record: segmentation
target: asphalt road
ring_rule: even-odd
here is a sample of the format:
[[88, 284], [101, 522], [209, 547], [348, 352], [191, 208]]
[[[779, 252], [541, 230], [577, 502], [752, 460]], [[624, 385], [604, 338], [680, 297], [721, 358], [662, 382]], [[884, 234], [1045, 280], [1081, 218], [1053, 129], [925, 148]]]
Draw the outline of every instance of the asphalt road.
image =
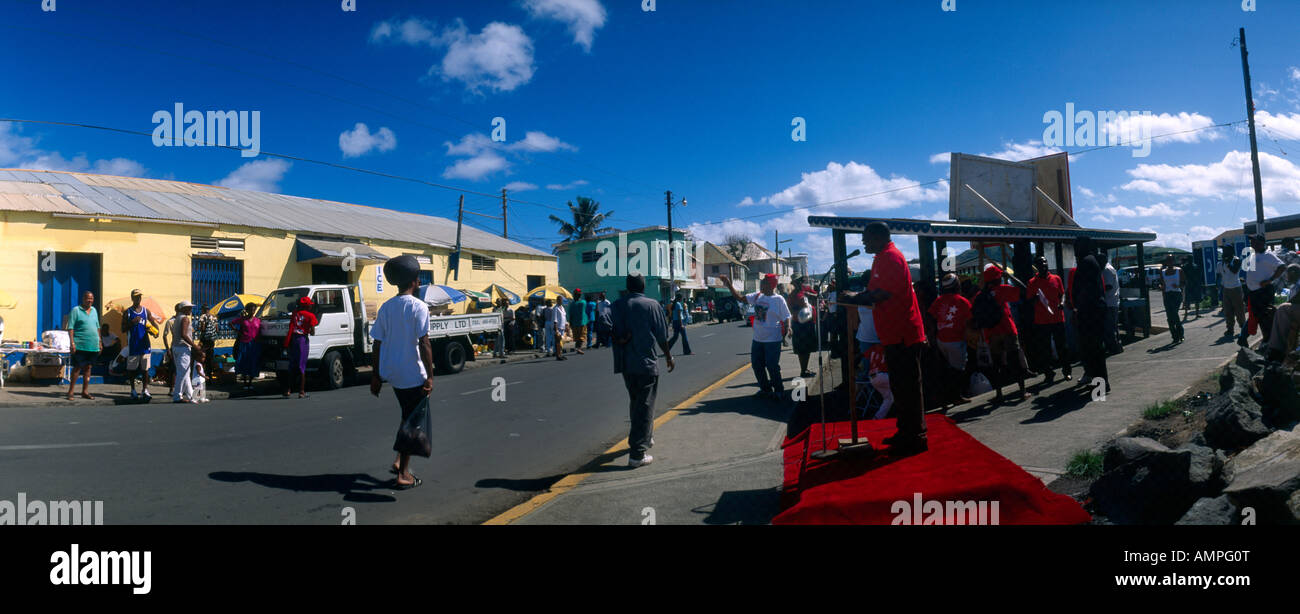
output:
[[[0, 499], [15, 501], [22, 491], [29, 501], [102, 500], [105, 524], [337, 524], [350, 506], [358, 524], [401, 523], [480, 523], [510, 508], [596, 457], [627, 435], [627, 398], [621, 377], [614, 374], [609, 350], [601, 348], [562, 362], [546, 359], [489, 366], [435, 379], [433, 457], [412, 459], [412, 471], [423, 479], [422, 487], [394, 492], [388, 470], [400, 412], [390, 386], [376, 400], [364, 385], [314, 393], [304, 400], [265, 396], [211, 402], [204, 405], [173, 405], [158, 394], [150, 405], [19, 408], [0, 409]], [[691, 327], [694, 355], [678, 358], [676, 370], [661, 379], [657, 411], [663, 412], [748, 361], [750, 329], [733, 324]], [[492, 401], [493, 379], [505, 378], [506, 401]]]

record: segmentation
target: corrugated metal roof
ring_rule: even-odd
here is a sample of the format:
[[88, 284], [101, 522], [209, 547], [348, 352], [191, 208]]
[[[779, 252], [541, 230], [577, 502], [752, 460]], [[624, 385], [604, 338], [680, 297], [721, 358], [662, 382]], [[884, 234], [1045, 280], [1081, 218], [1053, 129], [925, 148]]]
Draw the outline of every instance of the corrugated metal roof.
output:
[[[295, 233], [334, 235], [353, 238], [446, 246], [455, 245], [456, 223], [448, 219], [354, 204], [173, 181], [63, 172], [10, 169], [0, 171], [0, 209], [112, 215], [171, 221], [213, 223], [271, 229]], [[462, 244], [465, 249], [553, 257], [550, 253], [467, 226], [462, 226]]]

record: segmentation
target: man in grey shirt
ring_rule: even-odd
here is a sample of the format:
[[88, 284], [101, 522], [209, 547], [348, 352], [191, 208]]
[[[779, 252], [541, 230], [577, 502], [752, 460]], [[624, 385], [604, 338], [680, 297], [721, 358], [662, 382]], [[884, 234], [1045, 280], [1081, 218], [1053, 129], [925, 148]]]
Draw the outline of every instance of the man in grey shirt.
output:
[[669, 373], [675, 367], [667, 342], [667, 320], [660, 303], [644, 295], [645, 281], [641, 275], [629, 275], [626, 280], [627, 294], [612, 304], [614, 371], [622, 374], [630, 399], [629, 409], [631, 426], [628, 439], [630, 451], [629, 466], [634, 468], [653, 462], [653, 457], [646, 453], [652, 445], [654, 406], [659, 375], [655, 345], [659, 347], [665, 358]]

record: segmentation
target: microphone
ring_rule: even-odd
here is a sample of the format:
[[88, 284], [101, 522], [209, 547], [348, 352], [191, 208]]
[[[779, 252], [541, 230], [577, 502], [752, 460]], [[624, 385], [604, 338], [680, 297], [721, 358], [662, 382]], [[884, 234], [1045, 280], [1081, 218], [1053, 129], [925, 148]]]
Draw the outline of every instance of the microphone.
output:
[[857, 256], [861, 253], [861, 249], [856, 249], [850, 253], [846, 256], [846, 260], [850, 259]]

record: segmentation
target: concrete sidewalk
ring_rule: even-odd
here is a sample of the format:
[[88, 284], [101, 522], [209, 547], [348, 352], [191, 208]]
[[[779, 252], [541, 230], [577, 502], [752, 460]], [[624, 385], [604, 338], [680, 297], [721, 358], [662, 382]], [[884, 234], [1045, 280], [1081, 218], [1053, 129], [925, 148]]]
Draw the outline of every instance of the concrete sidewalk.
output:
[[[1026, 381], [1034, 396], [1027, 401], [1014, 401], [1010, 393], [1004, 406], [991, 405], [992, 392], [974, 399], [974, 403], [952, 409], [948, 414], [959, 426], [988, 446], [1047, 482], [1063, 474], [1072, 455], [1081, 450], [1094, 450], [1140, 419], [1144, 410], [1154, 404], [1175, 398], [1234, 356], [1239, 347], [1232, 338], [1224, 338], [1224, 321], [1218, 308], [1184, 322], [1185, 341], [1175, 347], [1166, 331], [1124, 346], [1124, 353], [1108, 357], [1107, 366], [1113, 391], [1103, 400], [1092, 400], [1092, 388], [1077, 385], [1083, 369], [1075, 363], [1073, 381], [1066, 381], [1058, 374], [1055, 384], [1044, 387], [1040, 375]], [[1166, 319], [1162, 308], [1152, 312], [1152, 325], [1165, 327]], [[1004, 394], [1014, 391], [1014, 385], [1004, 388]], [[1255, 345], [1260, 338], [1257, 334], [1251, 341]]]
[[[654, 464], [633, 470], [627, 468], [626, 439], [577, 474], [569, 476], [541, 495], [496, 519], [500, 524], [764, 524], [776, 514], [783, 469], [780, 447], [793, 404], [754, 399], [757, 383], [747, 365], [718, 387], [660, 417], [655, 430]], [[1222, 337], [1224, 322], [1217, 309], [1185, 322], [1186, 342], [1173, 347], [1166, 331], [1128, 344], [1124, 352], [1107, 359], [1113, 391], [1103, 400], [1092, 400], [1092, 388], [1077, 386], [1083, 368], [1074, 365], [1074, 382], [1059, 378], [1049, 387], [1037, 376], [1028, 381], [1033, 398], [994, 406], [991, 392], [948, 412], [960, 427], [1045, 482], [1062, 475], [1073, 453], [1098, 447], [1141, 418], [1146, 407], [1178, 396], [1236, 354], [1238, 347], [1233, 339]], [[787, 349], [782, 356], [782, 373], [787, 377], [798, 373], [797, 357]], [[1153, 312], [1152, 324], [1165, 325], [1163, 310]], [[827, 361], [827, 370], [838, 368], [838, 362]]]
[[[747, 364], [711, 388], [662, 414], [656, 421], [652, 464], [635, 469], [628, 468], [626, 438], [582, 471], [556, 484], [550, 491], [497, 518], [497, 523], [535, 524], [765, 524], [777, 513], [783, 468], [780, 448], [794, 403], [754, 398], [758, 388], [752, 368]], [[788, 389], [793, 386], [789, 378], [798, 374], [798, 357], [786, 348], [782, 355], [782, 372]], [[817, 369], [815, 355], [809, 368]], [[626, 405], [626, 398], [615, 401]]]

